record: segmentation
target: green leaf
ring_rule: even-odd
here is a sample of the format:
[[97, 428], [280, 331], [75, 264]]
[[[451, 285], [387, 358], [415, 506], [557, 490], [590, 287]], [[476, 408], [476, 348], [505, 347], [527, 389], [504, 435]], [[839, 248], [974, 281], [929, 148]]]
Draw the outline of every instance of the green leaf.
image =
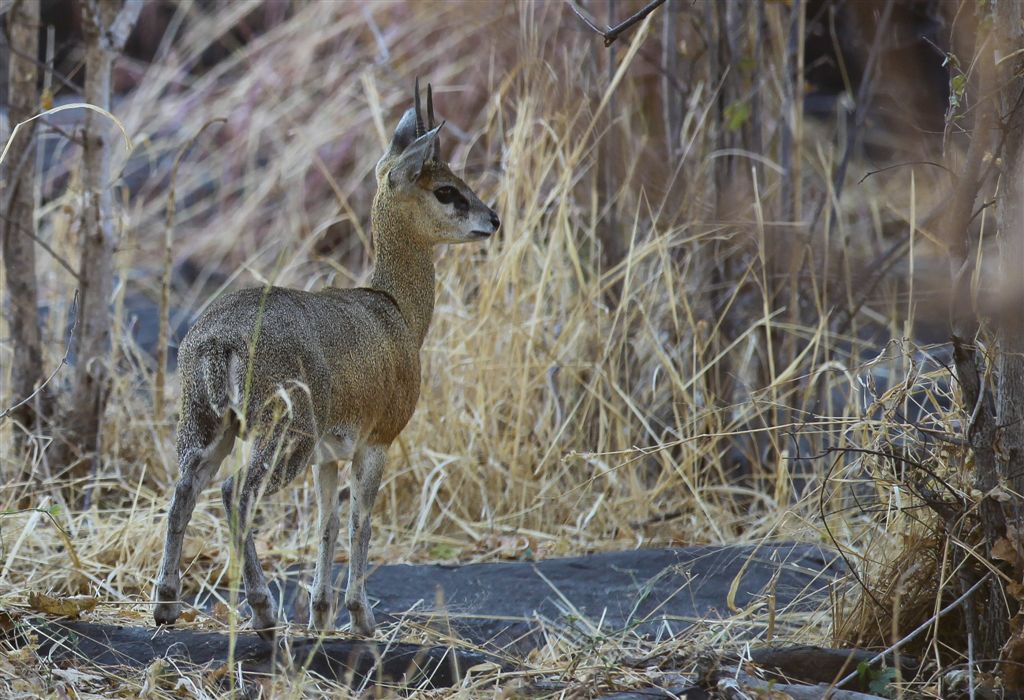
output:
[[951, 83], [953, 92], [959, 97], [962, 97], [966, 89], [967, 79], [965, 75], [961, 74], [958, 74], [952, 77]]
[[892, 697], [892, 692], [891, 683], [896, 679], [896, 669], [893, 667], [885, 667], [873, 673], [873, 677], [869, 685], [870, 692], [883, 697]]
[[726, 121], [726, 126], [729, 131], [738, 131], [748, 120], [751, 113], [751, 108], [749, 103], [744, 101], [738, 101], [727, 106], [724, 112], [724, 116]]
[[434, 559], [442, 560], [457, 559], [458, 551], [453, 547], [446, 544], [435, 544], [429, 551], [430, 557]]

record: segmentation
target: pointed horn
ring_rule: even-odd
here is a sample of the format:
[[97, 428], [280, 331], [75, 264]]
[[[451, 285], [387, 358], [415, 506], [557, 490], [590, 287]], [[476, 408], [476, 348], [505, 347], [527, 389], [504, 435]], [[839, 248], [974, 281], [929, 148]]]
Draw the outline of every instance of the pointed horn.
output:
[[415, 93], [414, 103], [415, 107], [416, 121], [416, 128], [415, 135], [417, 138], [421, 136], [425, 133], [425, 130], [422, 118], [422, 113], [420, 99], [420, 90], [417, 76], [415, 79], [414, 89]]
[[434, 116], [432, 98], [432, 87], [430, 83], [428, 83], [427, 90], [427, 106], [428, 128], [433, 130], [435, 120]]

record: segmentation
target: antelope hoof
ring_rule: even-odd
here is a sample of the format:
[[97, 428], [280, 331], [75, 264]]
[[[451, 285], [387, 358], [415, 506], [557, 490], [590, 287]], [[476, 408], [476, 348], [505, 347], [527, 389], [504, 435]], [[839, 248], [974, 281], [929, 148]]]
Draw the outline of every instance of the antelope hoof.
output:
[[263, 628], [258, 628], [255, 630], [259, 637], [263, 640], [267, 642], [274, 642], [276, 635], [276, 626], [270, 626]]
[[175, 602], [161, 602], [156, 605], [154, 611], [154, 619], [157, 625], [173, 625], [176, 621], [180, 614], [180, 605]]
[[179, 594], [178, 586], [174, 585], [163, 584], [157, 586], [155, 598], [156, 603], [153, 614], [155, 622], [159, 625], [173, 625], [179, 616], [181, 610], [181, 606], [178, 600]]
[[315, 632], [328, 633], [332, 631], [334, 627], [334, 616], [332, 607], [329, 601], [316, 601], [311, 605], [310, 629]]
[[264, 640], [270, 642], [274, 641], [276, 634], [276, 621], [272, 615], [265, 616], [258, 615], [254, 612], [251, 622], [252, 629]]
[[252, 611], [251, 624], [252, 629], [265, 641], [273, 641], [275, 637], [277, 624], [274, 608], [270, 602], [269, 597], [261, 603], [255, 604], [250, 600], [249, 604]]
[[375, 632], [376, 624], [372, 610], [369, 605], [358, 600], [356, 601], [346, 602], [346, 606], [349, 611], [351, 620], [351, 628], [354, 633], [367, 637], [373, 637]]

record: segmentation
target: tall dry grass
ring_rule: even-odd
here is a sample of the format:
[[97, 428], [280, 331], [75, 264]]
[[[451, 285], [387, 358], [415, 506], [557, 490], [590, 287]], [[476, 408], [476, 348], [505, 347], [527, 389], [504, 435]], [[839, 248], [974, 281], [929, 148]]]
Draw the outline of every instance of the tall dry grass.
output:
[[[909, 338], [931, 258], [929, 236], [914, 226], [942, 195], [928, 169], [894, 170], [846, 187], [834, 210], [832, 184], [846, 125], [805, 120], [786, 92], [787, 6], [767, 2], [761, 29], [752, 20], [732, 36], [738, 56], [760, 56], [760, 64], [720, 65], [706, 42], [727, 37], [712, 3], [658, 12], [609, 50], [561, 3], [321, 3], [302, 4], [207, 71], [190, 70], [253, 6], [228, 3], [209, 13], [183, 5], [183, 34], [148, 66], [121, 66], [142, 75], [114, 110], [137, 144], [125, 166], [118, 299], [141, 294], [159, 300], [169, 168], [180, 148], [214, 118], [177, 169], [172, 260], [196, 262], [203, 274], [172, 290], [172, 306], [197, 310], [222, 290], [270, 283], [310, 289], [360, 284], [368, 274], [373, 168], [409, 99], [414, 75], [433, 83], [448, 156], [501, 215], [503, 231], [495, 241], [440, 252], [436, 312], [423, 351], [423, 394], [415, 416], [394, 448], [375, 514], [374, 561], [544, 557], [609, 548], [792, 539], [836, 543], [854, 559], [886, 528], [867, 508], [848, 504], [891, 505], [892, 485], [864, 455], [810, 459], [828, 449], [877, 444], [902, 422], [885, 401], [890, 386], [945, 391], [941, 372], [909, 340], [882, 350], [887, 338]], [[164, 511], [177, 470], [173, 446], [176, 379], [171, 373], [164, 406], [153, 407], [157, 372], [121, 320], [102, 460], [88, 511], [79, 511], [60, 501], [60, 465], [48, 464], [43, 435], [27, 480], [24, 465], [4, 456], [0, 506], [6, 508], [0, 592], [15, 597], [24, 591], [94, 592], [118, 610], [143, 616], [160, 555]], [[316, 543], [313, 481], [308, 475], [261, 504], [258, 545], [269, 575], [311, 558]], [[228, 540], [219, 495], [213, 487], [200, 500], [186, 539], [184, 587], [190, 593], [225, 582]], [[73, 260], [80, 200], [74, 177], [77, 149], [64, 143], [45, 189], [51, 196], [40, 212], [41, 234], [59, 254]], [[57, 362], [73, 280], [45, 256], [39, 275], [49, 302], [50, 362]], [[910, 231], [911, 257], [872, 287], [880, 253]], [[662, 22], [674, 22], [679, 76], [665, 83]], [[755, 103], [758, 111], [731, 129], [729, 105]], [[667, 101], [677, 104], [676, 133], [666, 132]], [[907, 141], [893, 158], [924, 147]], [[794, 165], [787, 173], [780, 164], [783, 148]], [[857, 153], [850, 172], [868, 169]], [[902, 409], [921, 395], [907, 391]]]

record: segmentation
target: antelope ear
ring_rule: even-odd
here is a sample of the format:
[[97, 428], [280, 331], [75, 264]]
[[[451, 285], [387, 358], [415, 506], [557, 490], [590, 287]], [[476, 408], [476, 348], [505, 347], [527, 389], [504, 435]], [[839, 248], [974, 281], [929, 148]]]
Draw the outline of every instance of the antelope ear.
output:
[[411, 144], [417, 139], [417, 116], [414, 109], [410, 108], [403, 115], [397, 126], [390, 145], [389, 153], [393, 155], [397, 155], [401, 153]]
[[411, 107], [404, 114], [396, 128], [388, 150], [379, 160], [376, 167], [376, 173], [379, 180], [383, 165], [389, 161], [399, 156], [416, 140], [417, 118], [415, 110]]
[[395, 185], [404, 182], [413, 182], [419, 178], [428, 163], [438, 161], [440, 156], [439, 131], [443, 125], [443, 123], [416, 139], [400, 153], [388, 173], [389, 184]]

